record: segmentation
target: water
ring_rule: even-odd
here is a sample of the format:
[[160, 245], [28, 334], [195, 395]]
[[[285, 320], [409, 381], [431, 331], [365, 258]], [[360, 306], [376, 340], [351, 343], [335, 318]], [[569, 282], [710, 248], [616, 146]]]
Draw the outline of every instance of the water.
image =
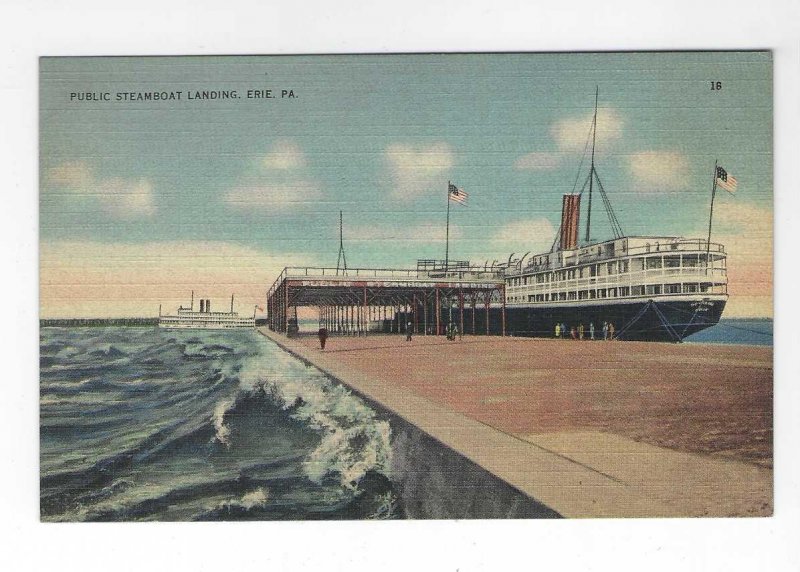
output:
[[773, 346], [773, 321], [769, 319], [746, 319], [722, 318], [717, 325], [701, 331], [686, 338], [685, 342], [735, 344], [760, 345]]
[[40, 335], [41, 363], [40, 404], [41, 424], [41, 517], [45, 521], [331, 518], [391, 518], [400, 515], [388, 473], [391, 428], [388, 421], [355, 396], [252, 331], [230, 332], [166, 331], [155, 328], [43, 328]]
[[303, 363], [254, 331], [167, 331], [149, 327], [47, 328], [40, 332], [40, 514], [44, 521], [365, 519], [424, 518], [538, 518], [559, 516], [397, 417], [371, 406], [312, 366]]

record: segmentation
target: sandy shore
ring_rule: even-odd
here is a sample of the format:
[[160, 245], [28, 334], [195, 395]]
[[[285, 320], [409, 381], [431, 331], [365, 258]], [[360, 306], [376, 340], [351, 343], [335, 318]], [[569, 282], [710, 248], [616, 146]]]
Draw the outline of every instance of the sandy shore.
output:
[[719, 516], [769, 515], [772, 510], [772, 348], [766, 347], [470, 337], [450, 343], [441, 337], [416, 336], [408, 343], [403, 336], [331, 337], [324, 352], [315, 337], [286, 338], [268, 334], [280, 343], [411, 422], [496, 475], [566, 516]]

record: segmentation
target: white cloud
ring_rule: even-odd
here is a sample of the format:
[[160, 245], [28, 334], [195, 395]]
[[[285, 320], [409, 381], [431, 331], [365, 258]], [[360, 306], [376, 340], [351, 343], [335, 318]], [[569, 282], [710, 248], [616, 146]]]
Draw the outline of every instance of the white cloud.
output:
[[[728, 257], [727, 261], [730, 298], [724, 315], [729, 317], [746, 316], [773, 316], [773, 213], [771, 208], [742, 202], [738, 197], [731, 197], [724, 192], [715, 200], [712, 234], [711, 241], [724, 244]], [[699, 228], [692, 236], [706, 236], [707, 228]]]
[[155, 316], [161, 303], [165, 312], [173, 312], [180, 303], [188, 303], [190, 291], [194, 289], [196, 297], [209, 297], [217, 308], [227, 308], [233, 292], [236, 296], [236, 308], [243, 313], [252, 312], [254, 303], [263, 305], [267, 289], [286, 264], [311, 265], [316, 262], [307, 255], [273, 253], [231, 242], [215, 241], [185, 241], [151, 242], [141, 244], [105, 243], [90, 241], [43, 241], [40, 248], [40, 302], [42, 317], [111, 316]]
[[226, 193], [224, 200], [230, 207], [241, 210], [279, 210], [283, 211], [299, 209], [307, 204], [319, 202], [322, 196], [321, 190], [310, 182], [302, 180], [292, 184], [258, 185], [247, 185], [234, 188]]
[[446, 192], [443, 181], [446, 177], [447, 171], [451, 169], [454, 163], [452, 150], [448, 144], [443, 142], [437, 142], [426, 146], [417, 146], [395, 143], [386, 148], [385, 154], [393, 183], [392, 196], [403, 201], [409, 201], [418, 196], [440, 187], [442, 194]]
[[145, 178], [135, 181], [116, 178], [100, 180], [96, 184], [99, 192], [98, 199], [106, 212], [118, 218], [134, 218], [144, 216], [151, 216], [156, 213], [152, 185]]
[[268, 169], [285, 170], [295, 170], [306, 166], [306, 161], [305, 154], [295, 142], [286, 139], [276, 142], [262, 160], [262, 165]]
[[90, 186], [94, 178], [91, 168], [84, 161], [66, 161], [48, 170], [46, 179], [47, 183], [52, 186], [65, 188], [69, 190], [78, 190]]
[[153, 216], [156, 211], [152, 184], [146, 178], [128, 179], [118, 177], [108, 178], [97, 178], [89, 165], [82, 161], [67, 161], [50, 169], [45, 178], [46, 185], [51, 191], [57, 189], [65, 191], [74, 198], [86, 199], [99, 205], [101, 209], [114, 218], [127, 219]]
[[552, 243], [555, 233], [554, 226], [545, 218], [536, 218], [538, 219], [516, 221], [508, 223], [499, 229], [491, 238], [490, 243], [495, 251], [522, 254], [529, 251], [540, 252], [549, 248]]
[[555, 153], [541, 152], [532, 152], [520, 157], [516, 160], [514, 165], [517, 170], [549, 170], [558, 167], [561, 161], [561, 156]]
[[627, 156], [629, 169], [634, 178], [637, 190], [644, 192], [666, 190], [677, 190], [687, 188], [689, 184], [689, 161], [682, 153], [671, 151], [640, 151]]
[[[594, 111], [579, 117], [568, 118], [555, 122], [551, 128], [551, 135], [561, 150], [572, 152], [582, 152], [585, 146], [594, 115]], [[616, 110], [609, 108], [599, 108], [597, 116], [597, 126], [596, 143], [599, 153], [607, 149], [610, 143], [622, 136], [624, 121]]]

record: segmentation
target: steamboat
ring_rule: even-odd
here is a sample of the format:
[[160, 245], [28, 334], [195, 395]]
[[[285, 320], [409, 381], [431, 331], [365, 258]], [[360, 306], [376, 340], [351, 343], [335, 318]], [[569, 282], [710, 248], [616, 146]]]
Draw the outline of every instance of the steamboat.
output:
[[[580, 191], [563, 195], [560, 226], [550, 251], [509, 261], [504, 266], [507, 331], [513, 335], [532, 336], [554, 336], [557, 325], [568, 334], [575, 328], [580, 328], [588, 338], [591, 327], [600, 337], [610, 328], [615, 338], [630, 340], [681, 341], [687, 336], [717, 324], [728, 300], [726, 254], [723, 244], [711, 242], [711, 217], [707, 239], [672, 236], [626, 236], [622, 229], [597, 173], [594, 159], [597, 123], [597, 95], [594, 116], [590, 132], [592, 143], [589, 173]], [[613, 237], [603, 241], [591, 241], [592, 194], [599, 194], [606, 211]], [[717, 184], [733, 193], [735, 182], [722, 168], [715, 165], [711, 212]], [[587, 189], [587, 211], [584, 240], [579, 244], [579, 231], [581, 199]]]
[[211, 312], [211, 299], [201, 299], [199, 311], [194, 310], [194, 292], [192, 292], [190, 306], [188, 307], [180, 306], [175, 315], [162, 315], [159, 307], [159, 327], [168, 329], [255, 329], [255, 309], [252, 317], [241, 317], [234, 309], [234, 295], [231, 296], [230, 312]]

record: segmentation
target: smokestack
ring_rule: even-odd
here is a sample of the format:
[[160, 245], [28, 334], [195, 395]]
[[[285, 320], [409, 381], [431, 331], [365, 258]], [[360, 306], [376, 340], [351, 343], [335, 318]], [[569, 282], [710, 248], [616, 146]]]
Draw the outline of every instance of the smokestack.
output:
[[211, 308], [210, 299], [206, 299], [206, 313], [211, 313]]
[[200, 313], [204, 313], [205, 311], [205, 301], [204, 299], [200, 299]]
[[580, 194], [564, 194], [562, 200], [562, 215], [561, 226], [560, 245], [562, 250], [571, 250], [577, 248], [580, 200]]
[[231, 298], [231, 302], [230, 313], [233, 314], [234, 312], [234, 295], [232, 294]]

